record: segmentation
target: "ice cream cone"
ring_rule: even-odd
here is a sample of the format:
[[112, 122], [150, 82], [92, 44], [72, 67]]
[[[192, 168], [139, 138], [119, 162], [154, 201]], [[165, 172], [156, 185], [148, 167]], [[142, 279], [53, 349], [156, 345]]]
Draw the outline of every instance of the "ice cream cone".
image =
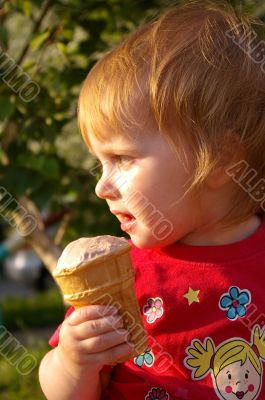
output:
[[105, 305], [113, 305], [117, 307], [123, 319], [124, 328], [128, 330], [130, 335], [130, 340], [134, 345], [134, 349], [128, 357], [119, 360], [116, 362], [122, 362], [139, 354], [144, 352], [147, 348], [147, 342], [140, 311], [134, 289], [134, 270], [131, 259], [130, 252], [130, 246], [124, 238], [119, 238], [111, 236], [99, 236], [92, 238], [82, 238], [70, 243], [63, 252], [59, 260], [53, 275], [62, 290], [64, 295], [64, 299], [76, 308], [82, 306], [94, 304]]

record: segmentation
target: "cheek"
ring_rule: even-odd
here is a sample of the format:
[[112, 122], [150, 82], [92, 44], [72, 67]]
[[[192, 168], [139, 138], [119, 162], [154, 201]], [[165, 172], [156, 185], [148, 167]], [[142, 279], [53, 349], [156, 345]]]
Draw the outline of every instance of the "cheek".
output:
[[251, 392], [253, 392], [255, 389], [253, 384], [250, 384], [248, 387], [248, 391]]
[[233, 390], [231, 386], [226, 386], [225, 390], [227, 394], [228, 393], [232, 393], [232, 389]]

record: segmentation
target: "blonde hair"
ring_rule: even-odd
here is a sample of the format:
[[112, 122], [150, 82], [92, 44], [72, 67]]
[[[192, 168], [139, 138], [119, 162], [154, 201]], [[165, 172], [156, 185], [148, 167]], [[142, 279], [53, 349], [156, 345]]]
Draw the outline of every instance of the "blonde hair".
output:
[[261, 375], [262, 370], [260, 361], [258, 357], [254, 351], [249, 344], [241, 340], [237, 340], [226, 343], [222, 346], [217, 352], [214, 358], [214, 366], [213, 371], [215, 376], [225, 367], [236, 362], [240, 361], [242, 366], [244, 364], [248, 358], [258, 374]]
[[[265, 330], [262, 331], [258, 325], [256, 325], [253, 331], [252, 338], [252, 346], [244, 340], [236, 339], [230, 340], [220, 345], [220, 346], [216, 351], [213, 342], [210, 338], [206, 339], [205, 344], [203, 344], [198, 340], [194, 340], [187, 350], [188, 356], [185, 361], [189, 369], [193, 369], [193, 377], [196, 379], [201, 379], [207, 375], [210, 371], [212, 369], [215, 378], [223, 368], [236, 362], [241, 361], [242, 366], [248, 358], [258, 374], [261, 375], [262, 371], [262, 365], [260, 359], [265, 360], [265, 347], [264, 343], [265, 337]], [[253, 351], [255, 347], [257, 351]]]
[[[170, 8], [152, 21], [140, 27], [116, 48], [105, 55], [91, 70], [82, 88], [79, 100], [78, 113], [80, 128], [85, 140], [89, 147], [89, 135], [105, 140], [112, 135], [134, 131], [140, 133], [152, 123], [174, 145], [184, 162], [188, 159], [181, 144], [187, 143], [191, 151], [193, 163], [192, 168], [193, 172], [187, 192], [201, 185], [210, 173], [220, 162], [226, 148], [230, 157], [242, 145], [246, 162], [257, 172], [256, 181], [265, 177], [265, 76], [260, 65], [252, 60], [249, 53], [260, 41], [256, 35], [253, 40], [253, 28], [258, 29], [262, 23], [249, 16], [239, 15], [226, 1], [190, 1], [186, 4]], [[238, 185], [234, 184], [233, 204], [224, 218], [230, 225], [262, 211], [261, 205]]]

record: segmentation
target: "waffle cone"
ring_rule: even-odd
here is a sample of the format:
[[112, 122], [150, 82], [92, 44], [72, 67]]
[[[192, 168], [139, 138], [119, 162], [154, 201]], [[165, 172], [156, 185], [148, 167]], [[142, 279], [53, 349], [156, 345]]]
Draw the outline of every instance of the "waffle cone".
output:
[[146, 336], [139, 307], [134, 289], [134, 270], [131, 259], [130, 252], [130, 246], [126, 241], [126, 246], [124, 246], [113, 254], [104, 255], [86, 262], [76, 268], [67, 268], [59, 270], [55, 270], [53, 274], [63, 293], [65, 301], [66, 301], [76, 308], [87, 305], [97, 304], [115, 306], [118, 310], [123, 319], [124, 327], [130, 333], [130, 340], [134, 345], [133, 351], [125, 358], [120, 359], [116, 362], [122, 362], [138, 355], [146, 351], [147, 345]]

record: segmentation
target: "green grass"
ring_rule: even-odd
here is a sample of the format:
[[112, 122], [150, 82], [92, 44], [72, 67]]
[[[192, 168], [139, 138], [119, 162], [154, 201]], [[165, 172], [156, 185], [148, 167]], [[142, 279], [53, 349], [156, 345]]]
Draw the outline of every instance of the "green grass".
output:
[[2, 322], [9, 331], [20, 329], [24, 330], [28, 328], [43, 327], [56, 325], [62, 321], [65, 312], [65, 308], [63, 304], [61, 295], [56, 287], [55, 287], [47, 291], [38, 293], [30, 298], [9, 298], [6, 300], [0, 302], [0, 307], [2, 314], [3, 320]]
[[0, 386], [1, 400], [45, 400], [45, 396], [43, 395], [39, 385], [38, 376], [38, 369], [40, 361], [46, 352], [50, 349], [46, 342], [44, 341], [39, 343], [33, 347], [27, 347], [28, 353], [33, 356], [37, 359], [37, 365], [32, 372], [27, 375], [21, 375], [14, 366], [10, 365], [8, 361], [2, 357], [0, 359]]
[[41, 335], [34, 333], [34, 328], [49, 327], [54, 327], [61, 323], [65, 313], [65, 309], [61, 295], [56, 287], [54, 287], [47, 291], [38, 293], [30, 298], [9, 298], [0, 302], [0, 311], [2, 312], [3, 320], [1, 324], [19, 340], [17, 335], [22, 334], [26, 340], [25, 346], [27, 353], [36, 358], [37, 364], [33, 371], [26, 375], [21, 375], [15, 366], [11, 365], [0, 349], [0, 400], [45, 400], [45, 396], [43, 395], [39, 385], [38, 374], [39, 364], [44, 355], [51, 349], [48, 344], [48, 340], [40, 338]]

